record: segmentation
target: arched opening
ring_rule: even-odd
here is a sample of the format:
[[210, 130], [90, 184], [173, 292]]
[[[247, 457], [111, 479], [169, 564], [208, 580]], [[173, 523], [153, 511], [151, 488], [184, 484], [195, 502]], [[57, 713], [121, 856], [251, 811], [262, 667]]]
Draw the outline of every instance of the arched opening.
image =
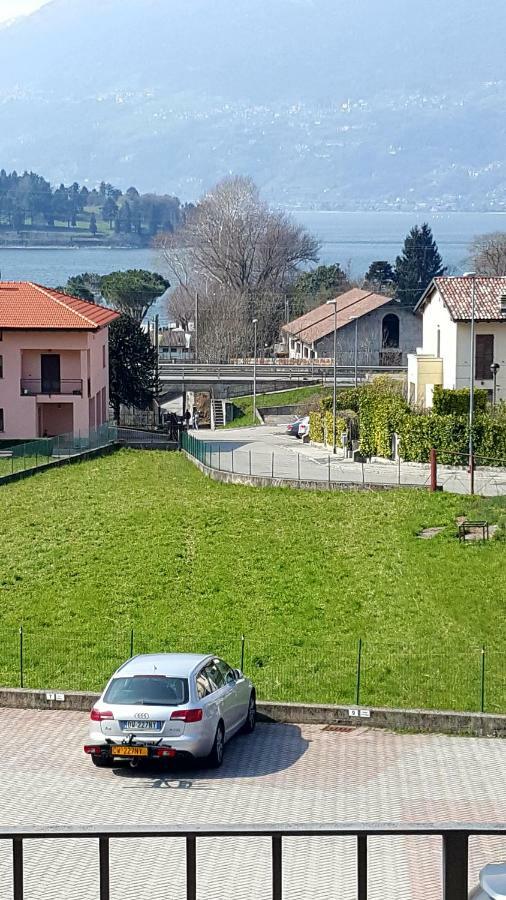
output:
[[394, 314], [390, 313], [383, 318], [382, 329], [382, 349], [399, 349], [400, 331], [400, 325], [398, 316]]

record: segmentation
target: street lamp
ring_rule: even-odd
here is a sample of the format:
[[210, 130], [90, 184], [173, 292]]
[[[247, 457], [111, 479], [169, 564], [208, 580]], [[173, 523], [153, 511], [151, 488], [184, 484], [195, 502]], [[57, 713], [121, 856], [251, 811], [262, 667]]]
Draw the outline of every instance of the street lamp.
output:
[[334, 305], [334, 329], [333, 352], [333, 431], [333, 454], [336, 454], [337, 450], [336, 427], [336, 408], [337, 386], [337, 371], [336, 367], [337, 353], [337, 308], [338, 298], [327, 301], [327, 305]]
[[354, 351], [354, 379], [355, 389], [358, 385], [358, 322], [359, 316], [350, 316], [350, 321], [355, 321]]
[[257, 327], [258, 319], [254, 318], [252, 321], [254, 328], [254, 348], [253, 371], [253, 414], [254, 424], [256, 424], [256, 368], [257, 346]]
[[475, 325], [476, 303], [476, 272], [467, 272], [463, 276], [471, 280], [471, 316], [470, 339], [470, 389], [469, 412], [469, 448], [470, 494], [474, 495], [474, 451], [473, 436], [474, 414], [474, 395], [475, 373]]
[[496, 405], [497, 383], [497, 374], [500, 367], [499, 363], [495, 362], [490, 366], [493, 377], [493, 408], [495, 409]]

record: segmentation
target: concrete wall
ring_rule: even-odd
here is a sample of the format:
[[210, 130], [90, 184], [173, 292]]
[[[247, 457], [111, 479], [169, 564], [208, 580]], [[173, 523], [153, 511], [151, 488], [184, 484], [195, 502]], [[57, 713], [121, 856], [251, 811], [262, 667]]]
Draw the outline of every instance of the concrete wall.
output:
[[[462, 735], [506, 737], [506, 716], [476, 713], [380, 708], [259, 701], [258, 706], [259, 720], [265, 722], [383, 728], [391, 730], [404, 730], [429, 733], [446, 733]], [[53, 688], [46, 691], [12, 688], [0, 688], [0, 707], [27, 709], [47, 709], [89, 712], [100, 696], [96, 693], [78, 692], [59, 692]]]
[[[494, 361], [500, 365], [497, 376], [497, 400], [506, 400], [506, 321], [504, 322], [477, 322], [475, 326], [476, 335], [485, 334], [494, 336]], [[456, 361], [455, 384], [457, 388], [469, 387], [470, 371], [470, 323], [456, 323]], [[475, 380], [475, 387], [493, 391], [493, 379], [492, 372], [487, 380]]]
[[[410, 310], [393, 303], [372, 312], [358, 319], [358, 333], [359, 365], [380, 365], [379, 356], [383, 343], [383, 321], [386, 315], [395, 314], [399, 320], [399, 348], [402, 352], [402, 365], [407, 365], [407, 354], [415, 351], [422, 341], [422, 320]], [[338, 363], [345, 365], [354, 365], [355, 335], [355, 322], [352, 321], [338, 331]], [[333, 332], [315, 343], [315, 347], [318, 358], [333, 358]]]
[[423, 354], [432, 354], [434, 358], [438, 356], [438, 330], [439, 332], [439, 345], [440, 355], [443, 360], [443, 387], [452, 389], [456, 388], [457, 325], [453, 320], [438, 291], [435, 291], [431, 299], [423, 309]]

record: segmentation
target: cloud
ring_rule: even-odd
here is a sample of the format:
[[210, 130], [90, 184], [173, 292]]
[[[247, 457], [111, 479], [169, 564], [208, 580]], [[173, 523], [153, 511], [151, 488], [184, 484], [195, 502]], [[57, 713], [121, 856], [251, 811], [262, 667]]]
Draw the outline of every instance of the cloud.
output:
[[48, 2], [48, 0], [0, 0], [0, 23], [23, 15], [30, 14]]

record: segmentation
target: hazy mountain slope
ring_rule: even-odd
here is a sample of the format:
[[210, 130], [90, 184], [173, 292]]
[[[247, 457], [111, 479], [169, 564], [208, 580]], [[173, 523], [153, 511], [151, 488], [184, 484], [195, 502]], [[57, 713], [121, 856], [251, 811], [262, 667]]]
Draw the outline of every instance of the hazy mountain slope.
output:
[[273, 197], [290, 202], [342, 205], [432, 201], [447, 195], [446, 202], [458, 205], [501, 203], [506, 180], [503, 114], [506, 98], [506, 62], [502, 47], [506, 24], [505, 0], [454, 0], [446, 5], [437, 0], [416, 4], [401, 0], [196, 0], [55, 0], [36, 13], [0, 31], [0, 166], [38, 168], [53, 178], [105, 178], [125, 184], [136, 181], [140, 187], [176, 190], [188, 197], [229, 171], [251, 172]]

